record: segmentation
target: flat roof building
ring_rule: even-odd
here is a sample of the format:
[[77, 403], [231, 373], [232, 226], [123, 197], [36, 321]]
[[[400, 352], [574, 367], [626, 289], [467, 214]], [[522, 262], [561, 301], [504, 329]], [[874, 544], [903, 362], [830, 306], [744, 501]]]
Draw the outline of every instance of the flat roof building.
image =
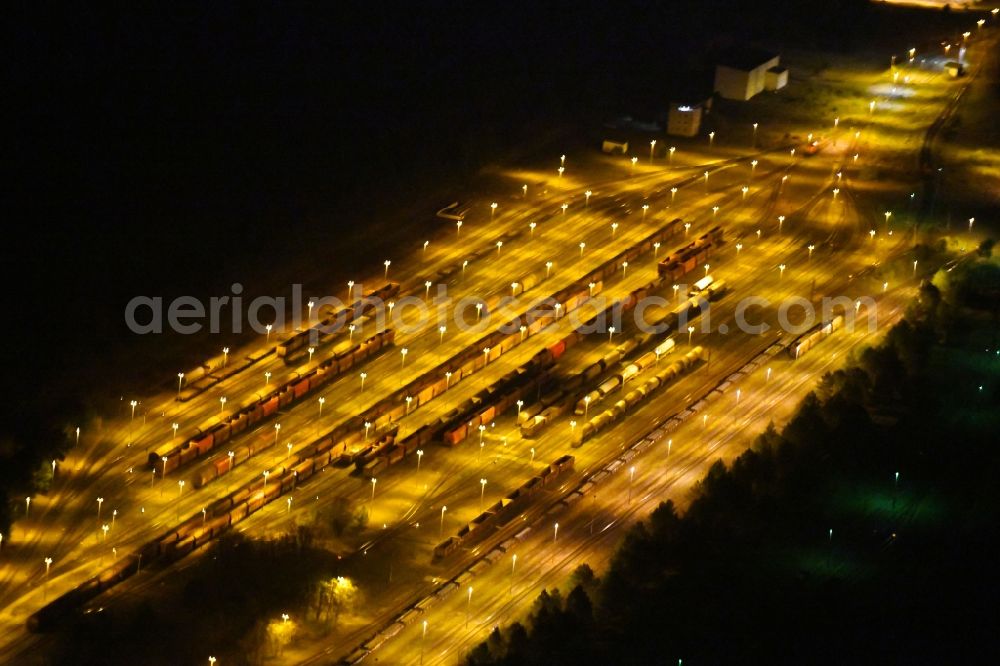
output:
[[[766, 89], [769, 69], [779, 70], [780, 56], [760, 49], [744, 47], [730, 50], [719, 55], [716, 62], [714, 89], [722, 98], [746, 101]], [[776, 90], [781, 80], [781, 76], [777, 71], [772, 74], [772, 82]], [[787, 71], [783, 77], [787, 82]]]

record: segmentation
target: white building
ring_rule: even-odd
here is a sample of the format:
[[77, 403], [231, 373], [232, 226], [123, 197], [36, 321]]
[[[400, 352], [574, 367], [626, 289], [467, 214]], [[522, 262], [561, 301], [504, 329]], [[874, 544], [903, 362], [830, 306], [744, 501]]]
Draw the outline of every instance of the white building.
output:
[[[722, 55], [718, 60], [716, 67], [714, 89], [723, 98], [746, 101], [764, 90], [766, 86], [768, 69], [778, 68], [780, 56], [758, 49], [744, 48], [730, 51]], [[787, 71], [784, 78], [787, 82]]]

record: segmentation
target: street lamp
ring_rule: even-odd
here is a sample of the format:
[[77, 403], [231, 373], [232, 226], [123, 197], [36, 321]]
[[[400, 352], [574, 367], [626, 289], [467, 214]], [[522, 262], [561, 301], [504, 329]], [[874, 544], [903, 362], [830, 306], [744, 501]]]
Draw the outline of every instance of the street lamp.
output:
[[674, 153], [676, 149], [676, 147], [671, 146], [668, 151], [669, 156], [668, 163], [669, 166], [672, 166], [672, 162]]
[[779, 277], [783, 277], [783, 273], [787, 265], [783, 264], [779, 264]]
[[503, 241], [498, 241], [496, 242], [497, 252], [497, 256], [499, 259], [500, 255], [501, 249], [503, 245]]
[[480, 481], [481, 488], [480, 507], [480, 513], [484, 512], [483, 511], [484, 492], [487, 481], [485, 478], [481, 478]]
[[269, 343], [269, 339], [273, 326], [272, 324], [267, 324], [265, 325], [266, 335], [266, 343]]
[[406, 355], [408, 354], [408, 348], [403, 347], [405, 348], [401, 348], [401, 369], [404, 368]]
[[493, 219], [495, 214], [495, 210], [497, 209], [498, 205], [495, 201], [490, 204], [491, 214], [491, 220]]
[[687, 329], [687, 330], [689, 334], [689, 346], [691, 346], [692, 342], [692, 338], [695, 328], [693, 325], [689, 325]]
[[650, 163], [652, 163], [654, 158], [654, 151], [656, 143], [656, 139], [654, 139], [650, 141]]
[[181, 372], [177, 374], [178, 380], [178, 393], [177, 395], [179, 399], [180, 397], [183, 383], [183, 379], [185, 375], [185, 373]]
[[383, 262], [384, 268], [384, 279], [386, 279], [387, 281], [388, 275], [388, 271], [391, 264], [391, 260], [386, 260]]
[[443, 343], [443, 338], [445, 333], [447, 329], [447, 327], [443, 325], [441, 325], [438, 330], [439, 330], [439, 344]]
[[550, 277], [550, 272], [553, 265], [554, 265], [552, 261], [548, 261], [545, 263], [546, 271], [546, 278]]
[[374, 477], [373, 476], [370, 480], [372, 487], [371, 498], [371, 502], [375, 501], [374, 500], [375, 492], [377, 481], [378, 480]]
[[584, 192], [585, 196], [585, 206], [589, 206], [589, 200], [592, 194], [592, 190], [588, 190]]
[[568, 203], [564, 202], [560, 207], [562, 211], [562, 215], [565, 216], [566, 211], [568, 208]]
[[672, 187], [670, 191], [671, 193], [671, 204], [673, 205], [675, 201], [676, 194], [678, 190], [678, 188], [676, 187]]
[[780, 215], [782, 216], [778, 216], [779, 226], [779, 233], [781, 233], [783, 228], [783, 223], [785, 220], [785, 215]]
[[420, 449], [419, 448], [416, 452], [418, 461], [417, 468], [417, 472], [419, 472], [422, 458], [423, 454], [424, 456], [424, 451]]
[[560, 166], [557, 170], [560, 178], [561, 178], [565, 170], [565, 168], [564, 166]]
[[309, 347], [307, 350], [309, 358], [308, 361], [311, 363], [312, 358], [315, 351], [315, 347]]
[[717, 205], [712, 207], [713, 217], [713, 221], [715, 220], [717, 215], [717, 211], [719, 210], [719, 205], [718, 207]]
[[617, 222], [612, 222], [610, 226], [611, 226], [612, 234], [612, 240], [615, 236], [615, 234], [618, 227], [619, 226]]
[[535, 222], [530, 222], [528, 226], [529, 226], [529, 236], [533, 238], [533, 233], [536, 227], [537, 226]]
[[364, 387], [364, 383], [367, 376], [367, 373], [363, 372], [361, 372], [359, 376], [360, 376], [361, 386], [361, 390], [363, 393]]
[[638, 160], [638, 158], [633, 156], [630, 161], [631, 165], [630, 174], [634, 174], [634, 169], [636, 164]]
[[741, 189], [742, 196], [742, 200], [745, 202], [747, 194], [748, 194], [749, 188], [748, 186], [743, 186]]
[[274, 424], [275, 436], [274, 445], [277, 445], [278, 441], [279, 434], [281, 429], [281, 424], [279, 423]]
[[809, 259], [811, 262], [811, 256], [815, 247], [813, 244], [811, 244], [807, 246], [807, 247], [809, 254]]
[[653, 244], [654, 256], [654, 260], [656, 260], [658, 255], [658, 250], [660, 249], [661, 243], [659, 242], [654, 242]]
[[582, 241], [579, 244], [580, 256], [582, 259], [586, 243]]
[[612, 340], [613, 335], [616, 331], [616, 329], [613, 325], [608, 328], [609, 338], [609, 342], [613, 341]]
[[265, 379], [265, 386], [269, 386], [269, 380], [272, 375], [273, 374], [269, 371], [265, 371], [264, 373]]
[[179, 480], [178, 482], [179, 490], [178, 497], [180, 497], [182, 493], [183, 489], [183, 488], [186, 484], [187, 483], [183, 480]]
[[757, 141], [757, 139], [758, 123], [754, 122], [752, 126], [753, 129], [752, 144], [753, 147], [756, 147]]
[[557, 521], [554, 525], [554, 531], [553, 542], [555, 543], [557, 540], [559, 525]]
[[224, 408], [226, 401], [227, 403], [227, 399], [225, 396], [221, 397], [220, 398], [220, 414], [224, 413]]
[[584, 397], [585, 410], [585, 418], [586, 420], [588, 416], [589, 406], [591, 399], [590, 395], [588, 395]]
[[228, 363], [229, 347], [225, 347], [223, 348], [224, 360], [223, 367], [227, 367]]
[[628, 494], [628, 504], [632, 503], [631, 502], [632, 492], [632, 488], [634, 480], [635, 470], [635, 466], [630, 466], [630, 474]]
[[456, 236], [460, 236], [460, 232], [463, 222], [460, 220], [456, 222]]
[[523, 400], [520, 399], [515, 402], [517, 409], [517, 416], [519, 417], [520, 414], [524, 404]]
[[173, 433], [173, 438], [176, 438], [179, 425], [178, 423], [172, 423], [171, 426]]
[[715, 133], [716, 132], [712, 131], [708, 134], [710, 142], [710, 146], [711, 148], [714, 144], [714, 139]]
[[[104, 499], [103, 497], [98, 497], [96, 501], [98, 505], [97, 516], [98, 521], [100, 521], [101, 514], [101, 510]], [[30, 502], [30, 498], [28, 498], [29, 500]]]
[[737, 258], [743, 246], [742, 243], [736, 243], [735, 246], [735, 248], [737, 252]]
[[439, 536], [439, 541], [443, 536], [443, 522], [445, 513], [447, 510], [447, 506], [443, 505], [441, 511], [440, 517]]
[[972, 231], [975, 220], [975, 219], [976, 218], [972, 217], [968, 219], [969, 229], [969, 233], [973, 232]]

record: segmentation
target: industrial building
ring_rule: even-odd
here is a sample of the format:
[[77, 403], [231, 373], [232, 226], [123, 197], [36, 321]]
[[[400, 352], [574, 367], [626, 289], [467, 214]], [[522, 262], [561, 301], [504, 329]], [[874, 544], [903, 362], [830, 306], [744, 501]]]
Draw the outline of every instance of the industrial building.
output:
[[746, 101], [766, 89], [779, 89], [787, 83], [787, 71], [779, 66], [780, 56], [763, 50], [752, 48], [730, 49], [718, 56], [716, 63], [714, 89], [721, 97], [728, 99]]

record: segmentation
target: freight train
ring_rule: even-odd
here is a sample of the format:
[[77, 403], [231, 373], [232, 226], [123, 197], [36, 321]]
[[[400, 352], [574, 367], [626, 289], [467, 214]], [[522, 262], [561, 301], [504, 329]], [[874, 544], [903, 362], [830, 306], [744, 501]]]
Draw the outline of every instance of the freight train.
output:
[[390, 282], [379, 288], [370, 292], [349, 306], [344, 307], [334, 314], [326, 317], [314, 324], [308, 329], [295, 333], [276, 346], [276, 355], [289, 361], [292, 357], [294, 352], [308, 346], [315, 346], [329, 340], [334, 332], [331, 327], [341, 328], [346, 326], [356, 319], [370, 314], [383, 304], [398, 294], [400, 285], [394, 282]]
[[449, 555], [462, 546], [468, 546], [485, 537], [490, 529], [506, 524], [520, 512], [531, 497], [563, 476], [572, 472], [576, 463], [573, 455], [563, 455], [545, 468], [537, 475], [486, 509], [478, 516], [452, 536], [437, 545], [433, 552], [433, 559], [439, 560]]
[[346, 371], [379, 353], [383, 348], [394, 343], [395, 333], [394, 329], [387, 329], [352, 347], [332, 357], [304, 375], [295, 378], [277, 387], [266, 395], [239, 409], [211, 428], [177, 445], [166, 445], [150, 453], [147, 461], [153, 469], [159, 468], [164, 475], [220, 446], [248, 428], [273, 416], [278, 410], [300, 400]]
[[695, 240], [669, 254], [658, 263], [657, 269], [660, 276], [675, 282], [687, 273], [704, 264], [711, 255], [713, 250], [719, 246], [723, 239], [723, 231], [720, 226], [716, 226]]
[[788, 348], [789, 355], [796, 359], [820, 342], [831, 335], [835, 331], [843, 327], [844, 321], [844, 315], [837, 315], [825, 322], [818, 324], [805, 333], [796, 338]]

